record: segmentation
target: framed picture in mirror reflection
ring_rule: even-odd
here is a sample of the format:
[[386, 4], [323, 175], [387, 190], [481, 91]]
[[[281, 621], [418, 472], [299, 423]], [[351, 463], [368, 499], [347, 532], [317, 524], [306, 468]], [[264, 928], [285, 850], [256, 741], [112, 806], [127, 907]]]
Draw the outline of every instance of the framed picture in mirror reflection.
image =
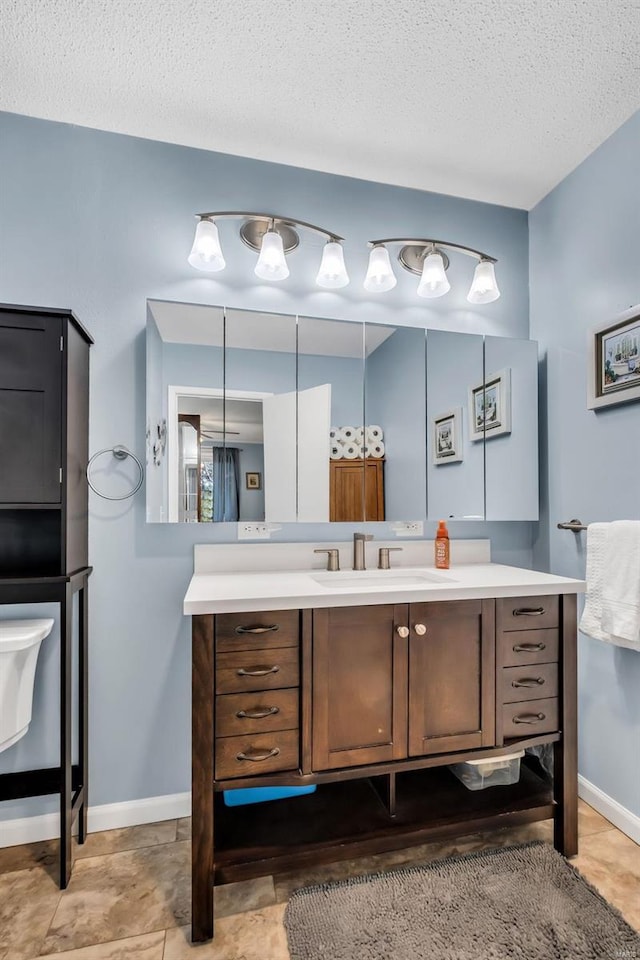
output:
[[434, 464], [438, 466], [450, 463], [462, 462], [463, 458], [462, 437], [462, 408], [458, 407], [432, 418], [432, 459]]
[[469, 439], [473, 441], [491, 438], [511, 432], [511, 372], [508, 367], [486, 378], [484, 382], [474, 387], [469, 388]]
[[246, 472], [245, 476], [246, 482], [246, 489], [251, 490], [260, 490], [262, 485], [261, 480], [261, 473], [257, 472]]

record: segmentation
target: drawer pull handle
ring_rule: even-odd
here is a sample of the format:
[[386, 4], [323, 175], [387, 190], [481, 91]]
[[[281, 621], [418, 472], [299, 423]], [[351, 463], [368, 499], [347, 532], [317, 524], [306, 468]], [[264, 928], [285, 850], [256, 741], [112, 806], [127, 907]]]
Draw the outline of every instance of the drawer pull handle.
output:
[[522, 688], [520, 687], [530, 688], [544, 685], [545, 681], [541, 676], [536, 678], [524, 678], [521, 680], [512, 681], [512, 686], [515, 688]]
[[279, 631], [279, 624], [271, 624], [273, 625], [261, 626], [239, 626], [235, 628], [235, 633], [241, 635], [247, 634], [260, 635], [266, 633]]
[[264, 677], [279, 672], [280, 668], [277, 664], [270, 667], [263, 666], [258, 666], [250, 670], [246, 670], [240, 667], [237, 671], [237, 675], [243, 677]]
[[542, 721], [546, 718], [544, 713], [539, 713], [537, 714], [528, 714], [514, 717], [512, 721], [515, 724], [534, 724]]
[[268, 751], [261, 752], [257, 751], [253, 751], [246, 753], [242, 752], [236, 755], [236, 760], [241, 761], [261, 762], [275, 757], [279, 755], [280, 749], [276, 747]]
[[541, 652], [546, 648], [546, 644], [542, 642], [538, 643], [524, 643], [518, 644], [513, 646], [513, 652]]
[[545, 611], [544, 607], [538, 607], [534, 608], [520, 608], [513, 610], [513, 616], [538, 616], [543, 615]]
[[280, 709], [276, 706], [271, 706], [260, 709], [245, 711], [246, 710], [241, 710], [236, 713], [236, 717], [242, 719], [248, 719], [257, 720], [278, 714]]

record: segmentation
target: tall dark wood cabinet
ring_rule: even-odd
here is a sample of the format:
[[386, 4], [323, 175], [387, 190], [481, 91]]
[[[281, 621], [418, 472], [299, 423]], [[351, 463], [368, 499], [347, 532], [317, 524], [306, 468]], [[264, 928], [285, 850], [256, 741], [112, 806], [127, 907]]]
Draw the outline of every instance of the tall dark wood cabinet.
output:
[[[60, 886], [67, 886], [71, 869], [71, 837], [73, 822], [78, 814], [78, 839], [83, 843], [86, 833], [87, 795], [87, 630], [88, 616], [87, 583], [91, 569], [88, 565], [88, 487], [85, 473], [88, 461], [89, 355], [92, 338], [71, 311], [0, 304], [0, 604], [54, 602], [60, 604], [60, 762], [58, 767], [0, 775], [0, 801], [59, 792], [61, 804]], [[72, 763], [72, 622], [74, 594], [78, 593], [78, 669], [77, 763]]]

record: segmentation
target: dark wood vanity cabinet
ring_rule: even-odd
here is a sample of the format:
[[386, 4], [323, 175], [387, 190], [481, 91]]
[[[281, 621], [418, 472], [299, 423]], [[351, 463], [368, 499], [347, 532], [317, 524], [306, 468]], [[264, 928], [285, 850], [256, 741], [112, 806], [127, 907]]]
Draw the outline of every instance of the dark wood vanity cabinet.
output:
[[494, 602], [463, 601], [435, 603], [332, 608], [313, 611], [313, 705], [312, 770], [325, 770], [491, 746], [495, 743], [495, 675]]
[[318, 609], [313, 611], [312, 713], [313, 719], [312, 748], [312, 766], [314, 770], [326, 770], [395, 760], [407, 757], [408, 605], [377, 605], [373, 606]]
[[[554, 845], [568, 857], [577, 850], [576, 648], [576, 597], [568, 596], [458, 600], [193, 616], [193, 941], [208, 939], [213, 934], [212, 885], [393, 849], [438, 838], [554, 817]], [[447, 765], [473, 759], [488, 759], [543, 743], [553, 744], [555, 773], [551, 783], [534, 760], [522, 763], [519, 783], [471, 793], [447, 769]], [[225, 807], [220, 791], [251, 786], [317, 786], [317, 794], [249, 807]]]
[[409, 756], [444, 753], [493, 746], [495, 742], [495, 670], [494, 601], [467, 601], [414, 604], [410, 606], [409, 665]]

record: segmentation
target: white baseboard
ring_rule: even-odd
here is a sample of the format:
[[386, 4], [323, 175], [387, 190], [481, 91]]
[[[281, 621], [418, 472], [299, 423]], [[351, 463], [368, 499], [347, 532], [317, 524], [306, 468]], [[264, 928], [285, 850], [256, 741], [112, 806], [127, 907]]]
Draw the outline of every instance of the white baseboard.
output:
[[[88, 829], [89, 833], [191, 816], [191, 793], [176, 794], [90, 807], [88, 813]], [[58, 812], [43, 815], [0, 821], [0, 847], [6, 847], [56, 838], [60, 835]]]
[[581, 798], [635, 842], [640, 844], [640, 817], [630, 811], [579, 774], [578, 779], [578, 793]]
[[[190, 816], [191, 810], [191, 794], [182, 793], [90, 807], [88, 814], [88, 829], [90, 833]], [[635, 842], [640, 844], [640, 818], [583, 777], [578, 775], [578, 795]], [[59, 816], [56, 812], [44, 815], [0, 821], [0, 847], [6, 847], [56, 838], [59, 836]]]

